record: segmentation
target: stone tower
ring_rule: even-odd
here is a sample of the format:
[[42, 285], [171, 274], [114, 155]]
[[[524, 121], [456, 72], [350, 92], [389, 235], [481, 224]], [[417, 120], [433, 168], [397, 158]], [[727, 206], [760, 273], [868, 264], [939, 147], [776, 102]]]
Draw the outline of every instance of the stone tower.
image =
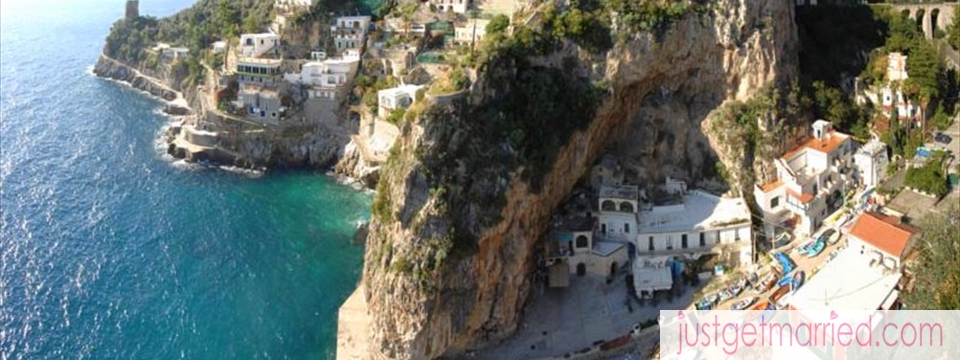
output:
[[126, 4], [125, 21], [131, 21], [137, 19], [139, 16], [139, 0], [127, 0]]

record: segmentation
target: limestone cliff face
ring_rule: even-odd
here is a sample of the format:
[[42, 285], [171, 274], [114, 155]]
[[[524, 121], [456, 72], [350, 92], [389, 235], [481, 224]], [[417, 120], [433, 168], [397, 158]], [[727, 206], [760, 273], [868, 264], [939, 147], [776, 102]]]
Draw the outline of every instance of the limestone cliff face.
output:
[[[717, 157], [731, 167], [741, 166], [733, 146], [720, 143], [722, 136], [709, 131], [709, 114], [727, 101], [748, 99], [764, 86], [786, 80], [796, 72], [796, 38], [792, 2], [779, 0], [720, 0], [712, 14], [704, 16], [689, 15], [676, 23], [660, 40], [649, 34], [636, 34], [599, 60], [569, 45], [563, 53], [534, 60], [542, 64], [558, 66], [567, 55], [580, 57], [581, 71], [610, 84], [611, 89], [587, 127], [572, 134], [560, 148], [536, 192], [515, 172], [499, 175], [484, 168], [468, 168], [464, 159], [442, 159], [458, 169], [458, 174], [434, 174], [424, 159], [449, 156], [450, 143], [464, 142], [462, 129], [474, 126], [462, 118], [463, 110], [497, 94], [500, 84], [479, 82], [465, 105], [437, 107], [404, 128], [393, 155], [383, 168], [368, 239], [363, 277], [371, 318], [370, 358], [424, 359], [455, 355], [510, 335], [516, 328], [531, 286], [535, 244], [546, 228], [552, 211], [561, 203], [598, 155], [608, 150], [623, 155], [638, 181], [680, 173], [693, 180]], [[472, 238], [467, 250], [459, 249], [463, 235]], [[501, 147], [472, 149], [477, 152], [502, 152]], [[448, 200], [450, 191], [457, 192], [455, 207]], [[749, 184], [733, 183], [733, 187], [745, 187]]]

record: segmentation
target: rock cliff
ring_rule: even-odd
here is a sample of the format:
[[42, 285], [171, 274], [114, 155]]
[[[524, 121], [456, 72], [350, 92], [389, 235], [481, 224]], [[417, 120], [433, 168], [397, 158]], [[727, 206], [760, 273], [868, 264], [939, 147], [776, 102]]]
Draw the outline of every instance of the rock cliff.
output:
[[[724, 141], [727, 137], [710, 124], [711, 115], [729, 101], [750, 99], [764, 87], [786, 82], [795, 75], [797, 44], [792, 2], [777, 0], [720, 0], [708, 15], [685, 15], [663, 34], [636, 33], [616, 45], [605, 57], [587, 53], [569, 43], [554, 54], [530, 59], [540, 67], [563, 68], [575, 61], [575, 69], [568, 69], [609, 86], [595, 111], [565, 137], [544, 137], [542, 143], [559, 142], [554, 152], [533, 156], [547, 164], [519, 161], [509, 142], [476, 140], [478, 121], [494, 121], [471, 116], [471, 110], [516, 94], [502, 87], [518, 72], [508, 66], [485, 69], [467, 101], [435, 107], [423, 114], [417, 122], [406, 124], [381, 174], [367, 244], [363, 277], [371, 321], [369, 358], [421, 359], [454, 356], [509, 336], [516, 328], [531, 287], [535, 245], [547, 226], [551, 215], [598, 156], [607, 151], [620, 154], [632, 172], [633, 181], [647, 181], [678, 174], [696, 183], [718, 158], [728, 169], [743, 166], [742, 148]], [[750, 179], [733, 178], [729, 187], [744, 189], [751, 187]], [[543, 126], [554, 126], [546, 118]], [[542, 172], [531, 170], [546, 165]]]

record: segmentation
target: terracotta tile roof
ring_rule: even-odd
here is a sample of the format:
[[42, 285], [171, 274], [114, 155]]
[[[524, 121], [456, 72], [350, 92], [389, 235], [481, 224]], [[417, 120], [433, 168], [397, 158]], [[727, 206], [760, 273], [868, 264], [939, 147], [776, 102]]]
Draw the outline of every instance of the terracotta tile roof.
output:
[[820, 139], [812, 138], [808, 140], [801, 145], [783, 155], [782, 159], [788, 161], [803, 150], [808, 149], [817, 151], [829, 154], [838, 148], [843, 142], [849, 138], [849, 135], [834, 131], [830, 131], [828, 139]]
[[915, 227], [901, 223], [899, 218], [885, 215], [873, 212], [867, 212], [860, 216], [851, 229], [850, 234], [871, 245], [887, 253], [900, 257], [907, 246], [911, 237], [918, 231]]
[[804, 204], [808, 203], [812, 201], [814, 197], [812, 194], [799, 194], [795, 192], [792, 190], [788, 189], [787, 191], [788, 195], [793, 197], [800, 201], [800, 202]]
[[779, 179], [775, 181], [761, 186], [761, 190], [765, 193], [768, 193], [778, 188], [783, 185], [783, 181]]

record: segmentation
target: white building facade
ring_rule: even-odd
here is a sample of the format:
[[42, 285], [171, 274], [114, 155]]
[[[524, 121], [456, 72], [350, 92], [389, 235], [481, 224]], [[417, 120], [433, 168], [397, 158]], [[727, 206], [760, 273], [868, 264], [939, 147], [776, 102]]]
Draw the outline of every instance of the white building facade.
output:
[[455, 32], [454, 41], [459, 44], [463, 45], [467, 45], [482, 41], [486, 33], [486, 28], [490, 20], [480, 19], [471, 19], [466, 24], [455, 26]]
[[854, 164], [858, 167], [860, 185], [866, 188], [877, 187], [886, 177], [886, 169], [889, 162], [887, 154], [887, 146], [883, 143], [877, 140], [873, 140], [866, 144], [859, 149], [854, 156]]
[[625, 241], [633, 241], [637, 233], [637, 217], [639, 210], [639, 188], [635, 185], [605, 185], [600, 188], [598, 200], [600, 234], [605, 237]]
[[371, 21], [371, 16], [349, 16], [347, 17], [340, 17], [336, 19], [336, 23], [331, 30], [334, 35], [335, 45], [337, 50], [342, 52], [351, 49], [358, 49], [363, 48], [365, 36]]
[[241, 57], [255, 58], [267, 55], [278, 55], [280, 43], [280, 36], [273, 33], [261, 33], [257, 34], [242, 34], [240, 40], [240, 45], [239, 49]]
[[424, 86], [412, 85], [402, 85], [392, 88], [378, 91], [378, 116], [382, 119], [386, 119], [393, 110], [409, 108], [416, 100], [416, 94]]
[[837, 208], [842, 202], [846, 192], [853, 189], [853, 166], [852, 157], [855, 146], [849, 135], [834, 131], [830, 123], [819, 119], [813, 125], [813, 138], [775, 161], [777, 172], [777, 179], [773, 182], [755, 187], [754, 196], [764, 216], [766, 227], [765, 232], [768, 237], [773, 237], [776, 226], [771, 224], [785, 224], [793, 226], [797, 236], [813, 234], [822, 223], [831, 208]]

